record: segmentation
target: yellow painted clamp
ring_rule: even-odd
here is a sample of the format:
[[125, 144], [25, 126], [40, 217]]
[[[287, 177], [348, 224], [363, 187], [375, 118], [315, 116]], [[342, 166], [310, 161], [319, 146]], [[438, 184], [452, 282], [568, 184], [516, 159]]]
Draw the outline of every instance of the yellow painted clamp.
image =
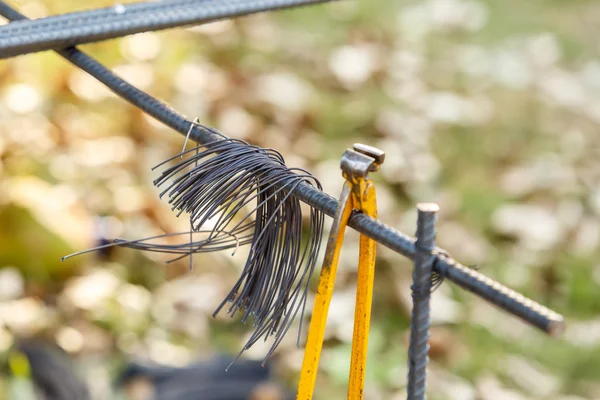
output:
[[[361, 212], [372, 217], [377, 218], [376, 194], [374, 184], [367, 176], [369, 171], [376, 171], [384, 160], [385, 154], [381, 150], [361, 144], [354, 144], [354, 150], [347, 150], [342, 157], [341, 164], [343, 175], [346, 179], [329, 236], [312, 314], [298, 389], [297, 400], [312, 400], [326, 326], [326, 322], [346, 226], [352, 211]], [[363, 400], [373, 287], [376, 250], [376, 242], [361, 234], [359, 252], [358, 275], [350, 374], [348, 388], [348, 400]]]

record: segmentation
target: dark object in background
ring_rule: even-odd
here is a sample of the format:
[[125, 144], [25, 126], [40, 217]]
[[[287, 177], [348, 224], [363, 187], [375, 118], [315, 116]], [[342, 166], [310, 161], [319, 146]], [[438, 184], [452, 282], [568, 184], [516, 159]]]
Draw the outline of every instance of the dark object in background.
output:
[[33, 340], [22, 340], [17, 345], [15, 351], [22, 353], [27, 359], [29, 363], [29, 371], [35, 387], [37, 396], [39, 400], [89, 400], [90, 396], [86, 385], [74, 374], [73, 368], [68, 359], [59, 349]]
[[109, 239], [109, 221], [107, 217], [96, 217], [94, 224], [94, 234], [95, 246], [101, 247], [98, 251], [98, 256], [99, 260], [104, 261], [108, 261], [111, 257], [114, 252], [115, 247], [107, 245], [113, 244], [113, 241]]
[[[263, 367], [259, 361], [239, 360], [226, 371], [233, 358], [220, 356], [211, 360], [197, 363], [181, 368], [176, 368], [160, 366], [150, 366], [133, 363], [129, 364], [119, 378], [116, 384], [126, 387], [133, 400], [282, 400], [294, 400], [295, 396], [287, 392], [280, 386], [272, 381], [269, 366]], [[139, 388], [144, 385], [149, 386], [150, 391], [146, 388], [139, 392]]]

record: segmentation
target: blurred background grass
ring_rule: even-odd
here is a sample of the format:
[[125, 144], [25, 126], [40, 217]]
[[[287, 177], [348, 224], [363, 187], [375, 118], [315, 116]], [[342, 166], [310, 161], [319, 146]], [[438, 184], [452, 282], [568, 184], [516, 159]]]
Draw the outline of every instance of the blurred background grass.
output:
[[[233, 137], [282, 151], [288, 165], [310, 169], [330, 194], [337, 195], [343, 182], [338, 166], [340, 154], [356, 140], [384, 148], [388, 158], [376, 176], [381, 220], [412, 235], [415, 229], [415, 203], [433, 200], [441, 205], [438, 242], [459, 260], [566, 315], [569, 327], [563, 339], [553, 340], [448, 283], [435, 293], [429, 390], [431, 399], [600, 399], [600, 138], [597, 133], [600, 120], [600, 2], [589, 0], [555, 1], [424, 0], [414, 1], [350, 1], [249, 17], [192, 28], [142, 34], [82, 47], [118, 74], [182, 112]], [[178, 366], [217, 352], [237, 353], [252, 329], [226, 317], [210, 317], [243, 266], [244, 254], [196, 255], [194, 271], [188, 272], [187, 260], [166, 266], [165, 257], [125, 250], [81, 256], [61, 263], [61, 256], [95, 245], [100, 231], [107, 237], [139, 238], [180, 229], [186, 222], [177, 220], [152, 186], [152, 166], [179, 151], [184, 138], [152, 120], [55, 55], [43, 52], [0, 62], [0, 348], [3, 360], [16, 337], [41, 336], [56, 343], [72, 355], [97, 399], [113, 398], [111, 379], [124, 361], [135, 357]], [[410, 305], [410, 262], [385, 249], [379, 248], [367, 387], [368, 399], [405, 399], [407, 334]], [[352, 324], [357, 235], [350, 233], [342, 257], [316, 399], [345, 399]], [[19, 1], [11, 2], [28, 16], [37, 17], [113, 4], [109, 1]], [[275, 356], [280, 377], [294, 387], [302, 356], [291, 335]], [[0, 380], [0, 392], [9, 393], [14, 381], [7, 373]], [[266, 348], [255, 348], [246, 356], [261, 358]]]

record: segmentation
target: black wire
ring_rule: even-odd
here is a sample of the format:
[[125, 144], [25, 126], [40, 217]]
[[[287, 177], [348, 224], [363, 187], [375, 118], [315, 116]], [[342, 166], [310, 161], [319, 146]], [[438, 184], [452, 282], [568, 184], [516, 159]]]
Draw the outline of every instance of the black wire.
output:
[[109, 39], [142, 32], [153, 31], [188, 25], [203, 23], [247, 15], [265, 11], [276, 10], [312, 4], [324, 3], [333, 0], [172, 0], [166, 1], [118, 5], [108, 8], [66, 14], [0, 26], [0, 59], [23, 54], [66, 47]]
[[[283, 336], [289, 329], [294, 319], [285, 316], [295, 316], [305, 308], [309, 282], [316, 265], [321, 243], [325, 214], [314, 208], [310, 209], [308, 231], [303, 233], [303, 215], [300, 202], [292, 194], [302, 181], [321, 190], [321, 184], [304, 170], [286, 168], [282, 155], [277, 152], [257, 147], [237, 139], [222, 139], [185, 152], [186, 158], [175, 156], [176, 164], [165, 168], [153, 184], [164, 189], [160, 196], [166, 195], [174, 210], [189, 214], [192, 238], [187, 244], [162, 244], [152, 242], [157, 238], [187, 234], [186, 232], [132, 241], [117, 240], [113, 245], [169, 254], [179, 254], [173, 261], [197, 253], [223, 250], [250, 244], [250, 252], [240, 277], [229, 293], [215, 311], [214, 316], [229, 303], [227, 313], [233, 316], [238, 311], [243, 313], [242, 323], [251, 319], [255, 331], [242, 350], [247, 349], [258, 340], [274, 335], [275, 340], [267, 356], [273, 353]], [[216, 219], [210, 232], [199, 230], [207, 221]], [[206, 239], [193, 241], [194, 232], [209, 234]], [[84, 252], [103, 249], [109, 246], [104, 245]], [[247, 222], [253, 215], [255, 221]]]
[[[551, 334], [559, 334], [564, 326], [563, 317], [553, 311], [499, 283], [459, 263], [450, 257], [443, 254], [437, 254], [434, 270], [445, 278], [542, 330]], [[200, 143], [207, 143], [222, 138], [209, 129], [197, 126], [183, 116], [161, 102], [118, 77], [95, 60], [75, 48], [56, 51], [62, 56], [97, 79], [118, 95], [163, 123], [184, 135], [190, 131], [190, 139]], [[360, 213], [353, 213], [347, 225], [394, 251], [411, 259], [415, 257], [415, 239], [375, 219]], [[305, 183], [301, 183], [294, 191], [294, 197], [332, 217], [338, 206], [337, 199]], [[26, 19], [0, 0], [0, 14], [11, 19]]]

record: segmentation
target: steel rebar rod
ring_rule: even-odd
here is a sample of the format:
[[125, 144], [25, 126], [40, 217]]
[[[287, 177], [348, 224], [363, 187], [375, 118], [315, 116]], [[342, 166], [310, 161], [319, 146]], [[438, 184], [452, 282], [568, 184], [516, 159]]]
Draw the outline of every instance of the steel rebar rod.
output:
[[439, 208], [435, 203], [421, 203], [417, 205], [418, 213], [415, 247], [417, 251], [414, 258], [413, 283], [412, 288], [413, 307], [412, 311], [409, 350], [408, 396], [407, 400], [425, 400], [425, 394], [429, 346], [430, 310], [430, 303], [432, 283], [432, 274], [435, 257], [433, 253], [435, 249], [435, 237], [436, 233], [435, 226], [436, 219]]
[[172, 0], [126, 5], [118, 5], [108, 8], [59, 15], [0, 26], [0, 58], [6, 58], [23, 54], [62, 48], [109, 39], [142, 32], [161, 30], [176, 27], [209, 22], [267, 11], [328, 2], [334, 0]]
[[[551, 335], [559, 335], [564, 330], [564, 318], [559, 314], [468, 267], [462, 265], [444, 253], [437, 253], [433, 269], [443, 277]], [[190, 138], [199, 143], [206, 143], [216, 139], [214, 134], [200, 127], [162, 102], [133, 86], [117, 76], [97, 61], [73, 47], [71, 48], [56, 51], [73, 64], [82, 69], [103, 83], [116, 94], [161, 122], [184, 135], [191, 129]], [[356, 212], [351, 218], [348, 225], [359, 232], [375, 240], [379, 243], [413, 260], [416, 252], [414, 239], [384, 224], [378, 220]], [[339, 203], [335, 198], [307, 184], [298, 186], [294, 191], [294, 196], [309, 205], [322, 211], [331, 217], [335, 214]], [[0, 14], [12, 20], [27, 18], [0, 1]]]

